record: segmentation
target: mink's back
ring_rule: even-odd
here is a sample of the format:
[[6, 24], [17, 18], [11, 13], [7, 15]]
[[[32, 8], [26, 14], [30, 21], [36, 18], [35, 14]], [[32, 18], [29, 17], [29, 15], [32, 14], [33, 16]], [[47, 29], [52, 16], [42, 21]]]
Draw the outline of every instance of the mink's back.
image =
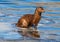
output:
[[32, 22], [34, 15], [32, 14], [27, 14], [23, 16], [22, 15], [21, 19], [24, 19], [28, 22]]

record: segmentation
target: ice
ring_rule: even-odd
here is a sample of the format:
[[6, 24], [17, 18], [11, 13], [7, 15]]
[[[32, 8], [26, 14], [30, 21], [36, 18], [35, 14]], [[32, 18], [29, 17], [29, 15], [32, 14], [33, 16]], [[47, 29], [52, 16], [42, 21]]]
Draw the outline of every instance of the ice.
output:
[[11, 31], [13, 30], [13, 28], [11, 24], [10, 23], [0, 22], [0, 32]]
[[14, 31], [18, 29], [14, 28], [14, 26], [10, 23], [0, 22], [0, 38], [3, 39], [11, 40], [14, 39], [20, 39], [18, 38], [23, 37], [16, 31]]

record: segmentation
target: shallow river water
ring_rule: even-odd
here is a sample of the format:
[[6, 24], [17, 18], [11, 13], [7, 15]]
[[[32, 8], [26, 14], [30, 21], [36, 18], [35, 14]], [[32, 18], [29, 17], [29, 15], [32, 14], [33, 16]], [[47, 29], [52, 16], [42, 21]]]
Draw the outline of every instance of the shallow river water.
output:
[[[29, 42], [27, 41], [32, 42], [60, 42], [60, 1], [59, 0], [55, 1], [57, 0], [29, 0], [31, 1], [27, 0], [0, 0], [0, 42]], [[42, 17], [41, 20], [38, 25], [38, 29], [40, 32], [40, 37], [41, 35], [40, 39], [34, 39], [25, 37], [25, 38], [17, 32], [18, 30], [18, 29], [15, 25], [16, 22], [17, 24], [18, 19], [25, 14], [29, 14], [27, 13], [32, 14], [33, 14], [36, 8], [37, 7], [43, 7], [45, 11], [45, 13], [42, 13]]]

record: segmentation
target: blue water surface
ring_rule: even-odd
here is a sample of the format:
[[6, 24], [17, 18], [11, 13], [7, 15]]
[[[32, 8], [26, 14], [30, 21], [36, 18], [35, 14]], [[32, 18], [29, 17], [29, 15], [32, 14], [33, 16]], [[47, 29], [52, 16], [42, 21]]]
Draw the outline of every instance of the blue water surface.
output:
[[[39, 22], [38, 26], [37, 26], [40, 33], [40, 37], [41, 35], [40, 39], [35, 39], [37, 40], [30, 38], [25, 38], [25, 40], [29, 40], [30, 41], [31, 40], [31, 42], [32, 42], [32, 40], [34, 40], [36, 40], [33, 42], [60, 42], [60, 0], [0, 0], [0, 39], [2, 40], [13, 40], [11, 41], [16, 40], [16, 42], [18, 42], [24, 40], [24, 37], [16, 31], [18, 31], [18, 29], [15, 24], [16, 24], [19, 18], [21, 18], [21, 16], [23, 16], [25, 14], [33, 14], [35, 11], [36, 7], [43, 7], [45, 11], [45, 13], [42, 13], [42, 17], [40, 22]], [[3, 41], [3, 42], [4, 42], [5, 41]], [[6, 41], [6, 42], [7, 42], [8, 41]]]

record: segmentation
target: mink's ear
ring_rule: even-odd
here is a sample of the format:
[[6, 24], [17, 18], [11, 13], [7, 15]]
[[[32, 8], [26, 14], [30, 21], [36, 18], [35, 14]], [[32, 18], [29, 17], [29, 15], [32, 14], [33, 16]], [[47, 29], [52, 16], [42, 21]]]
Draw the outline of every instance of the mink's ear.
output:
[[44, 10], [43, 7], [37, 7], [36, 9], [42, 8], [40, 9]]

